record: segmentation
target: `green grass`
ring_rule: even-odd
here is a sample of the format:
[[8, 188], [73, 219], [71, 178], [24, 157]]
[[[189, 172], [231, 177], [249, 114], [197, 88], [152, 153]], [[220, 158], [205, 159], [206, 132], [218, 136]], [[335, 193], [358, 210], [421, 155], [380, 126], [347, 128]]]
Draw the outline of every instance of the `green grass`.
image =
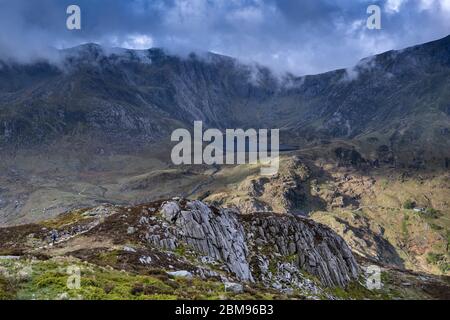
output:
[[429, 264], [437, 266], [442, 273], [448, 273], [450, 270], [450, 265], [447, 258], [445, 254], [437, 253], [430, 252], [429, 254], [428, 252], [426, 259]]
[[117, 264], [118, 260], [118, 253], [120, 253], [116, 250], [110, 250], [112, 251], [107, 251], [100, 253], [98, 258], [105, 264], [113, 267]]
[[429, 225], [432, 230], [436, 231], [440, 231], [444, 229], [442, 226], [431, 223]]
[[447, 248], [450, 247], [450, 230], [448, 231], [447, 232], [446, 236], [447, 240]]
[[[268, 290], [254, 290], [240, 294], [227, 293], [222, 282], [214, 280], [174, 278], [168, 275], [162, 270], [151, 272], [147, 275], [135, 274], [108, 268], [102, 268], [94, 265], [82, 263], [77, 260], [71, 261], [61, 260], [38, 261], [20, 260], [21, 267], [32, 266], [32, 273], [28, 279], [13, 281], [0, 277], [0, 299], [18, 299], [27, 300], [31, 299], [44, 300], [67, 299], [102, 300], [156, 300], [161, 299], [165, 300], [178, 299], [210, 299], [214, 300], [221, 299], [274, 299], [278, 295]], [[76, 266], [81, 268], [80, 288], [76, 289], [71, 289], [67, 286], [70, 275], [67, 271], [69, 266]], [[2, 261], [0, 266], [13, 272], [13, 261]]]
[[408, 238], [409, 234], [408, 227], [408, 223], [409, 217], [406, 212], [404, 214], [402, 222], [402, 231], [404, 238]]
[[427, 262], [431, 264], [437, 264], [445, 259], [445, 256], [442, 254], [438, 254], [431, 252], [427, 254]]
[[374, 300], [381, 300], [390, 298], [389, 294], [383, 290], [369, 290], [363, 285], [357, 281], [351, 282], [346, 289], [338, 287], [327, 290], [334, 296], [340, 299], [344, 299], [346, 300], [350, 299], [359, 300], [369, 299]]
[[174, 249], [174, 253], [175, 253], [180, 256], [184, 257], [186, 254], [186, 250], [187, 252], [186, 246], [185, 246], [181, 244], [180, 245], [179, 244], [175, 250]]
[[1, 276], [0, 277], [0, 300], [9, 300], [14, 299], [15, 293], [13, 288], [11, 288], [11, 284], [5, 277]]
[[442, 213], [440, 211], [433, 208], [428, 208], [421, 214], [428, 218], [433, 219], [437, 219], [441, 217], [442, 217]]
[[81, 210], [77, 210], [60, 215], [56, 218], [44, 221], [40, 223], [41, 225], [46, 227], [49, 228], [53, 228], [55, 229], [78, 222], [84, 218], [83, 215], [84, 212], [88, 210], [84, 209], [79, 209]]
[[403, 205], [403, 208], [406, 209], [410, 210], [414, 209], [416, 205], [415, 202], [409, 199], [405, 201]]
[[386, 190], [388, 188], [389, 182], [387, 179], [381, 179], [380, 183], [381, 185], [382, 190]]

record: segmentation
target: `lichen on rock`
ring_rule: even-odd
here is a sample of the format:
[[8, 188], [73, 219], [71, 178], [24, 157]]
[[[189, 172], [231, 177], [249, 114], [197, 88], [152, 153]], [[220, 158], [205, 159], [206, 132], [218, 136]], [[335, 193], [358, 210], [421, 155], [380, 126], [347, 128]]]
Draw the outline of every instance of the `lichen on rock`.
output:
[[[319, 279], [321, 283], [327, 286], [345, 286], [358, 277], [359, 268], [351, 251], [343, 239], [329, 228], [305, 218], [298, 217], [291, 215], [277, 215], [270, 213], [251, 215], [241, 215], [239, 210], [211, 207], [200, 201], [177, 200], [163, 203], [160, 212], [162, 219], [169, 223], [169, 226], [161, 236], [154, 234], [150, 236], [152, 243], [169, 250], [175, 250], [177, 246], [182, 244], [191, 248], [196, 252], [213, 260], [221, 262], [225, 265], [228, 272], [241, 281], [251, 282], [268, 280], [283, 283], [286, 277], [289, 283], [291, 275], [300, 282], [303, 273], [311, 275]], [[275, 270], [263, 265], [276, 264]], [[274, 274], [285, 275], [277, 278]], [[292, 274], [286, 275], [290, 269]]]

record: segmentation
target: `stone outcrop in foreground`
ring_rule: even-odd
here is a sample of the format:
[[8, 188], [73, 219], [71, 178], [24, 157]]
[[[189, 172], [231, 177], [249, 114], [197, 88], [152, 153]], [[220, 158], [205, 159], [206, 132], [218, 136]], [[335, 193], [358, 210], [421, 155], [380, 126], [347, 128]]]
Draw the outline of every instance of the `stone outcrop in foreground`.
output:
[[217, 262], [225, 265], [227, 270], [240, 281], [261, 282], [279, 289], [295, 286], [300, 287], [305, 284], [306, 275], [311, 275], [319, 279], [321, 283], [327, 286], [345, 286], [350, 282], [358, 278], [359, 268], [351, 251], [343, 239], [329, 228], [308, 219], [289, 215], [278, 215], [270, 213], [262, 213], [251, 215], [240, 215], [237, 210], [211, 207], [200, 201], [175, 200], [162, 203], [160, 213], [166, 231], [155, 233], [150, 225], [146, 238], [153, 245], [170, 251], [186, 246], [203, 256], [204, 264]]

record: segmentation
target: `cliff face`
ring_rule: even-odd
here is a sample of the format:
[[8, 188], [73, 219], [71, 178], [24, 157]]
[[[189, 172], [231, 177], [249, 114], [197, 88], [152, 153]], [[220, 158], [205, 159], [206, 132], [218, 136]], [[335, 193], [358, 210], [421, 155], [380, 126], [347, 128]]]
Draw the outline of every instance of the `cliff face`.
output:
[[[449, 285], [444, 280], [427, 275], [382, 268], [383, 273], [389, 272], [381, 290], [371, 291], [362, 285], [363, 273], [368, 262], [361, 259], [361, 268], [343, 239], [329, 228], [305, 218], [271, 213], [257, 213], [241, 215], [238, 211], [211, 206], [199, 201], [175, 199], [169, 201], [155, 202], [129, 207], [106, 205], [90, 209], [72, 211], [53, 219], [34, 224], [0, 228], [0, 279], [5, 286], [0, 286], [0, 296], [40, 299], [162, 299], [337, 299], [382, 299], [403, 298], [446, 299]], [[82, 270], [82, 285], [80, 290], [67, 290], [61, 283], [66, 283], [68, 276], [66, 268], [77, 266]], [[51, 235], [56, 232], [58, 236], [54, 244]]]
[[239, 64], [233, 59], [211, 54], [201, 57], [193, 55], [183, 58], [167, 55], [162, 50], [154, 49], [144, 51], [122, 50], [111, 52], [97, 45], [88, 44], [60, 52], [62, 61], [58, 66], [44, 62], [31, 65], [11, 65], [0, 62], [0, 144], [24, 146], [24, 145], [45, 143], [61, 136], [71, 137], [95, 132], [105, 142], [148, 142], [168, 137], [173, 129], [185, 126], [191, 127], [194, 120], [202, 120], [207, 125], [219, 128], [227, 128], [236, 122], [232, 109], [236, 104], [241, 105], [243, 99], [257, 95], [266, 89], [249, 84], [250, 68]]
[[348, 139], [360, 139], [373, 145], [373, 151], [384, 150], [388, 153], [407, 154], [403, 160], [409, 163], [412, 158], [439, 159], [441, 167], [449, 156], [449, 69], [450, 36], [439, 40], [398, 51], [392, 51], [363, 59], [356, 67], [296, 78], [292, 76], [281, 78], [274, 75], [266, 68], [244, 65], [231, 58], [212, 54], [183, 57], [172, 56], [159, 49], [141, 51], [125, 50], [110, 52], [105, 48], [90, 44], [61, 52], [62, 61], [59, 67], [43, 62], [30, 65], [11, 65], [0, 62], [0, 145], [21, 147], [56, 140], [62, 137], [92, 136], [105, 144], [132, 143], [133, 148], [150, 141], [160, 141], [168, 137], [174, 128], [185, 127], [191, 128], [194, 120], [202, 120], [208, 128], [282, 128], [293, 141], [343, 138]]
[[357, 279], [359, 272], [358, 266], [349, 248], [343, 239], [331, 230], [326, 227], [307, 219], [287, 215], [279, 216], [269, 213], [248, 215], [242, 216], [236, 210], [211, 208], [199, 201], [171, 201], [163, 204], [161, 208], [161, 217], [171, 224], [164, 233], [154, 234], [152, 226], [146, 236], [150, 243], [165, 249], [174, 250], [181, 246], [187, 246], [199, 253], [215, 261], [222, 261], [229, 272], [242, 281], [271, 283], [279, 288], [302, 282], [302, 271], [317, 277], [325, 286], [345, 286], [353, 280]]

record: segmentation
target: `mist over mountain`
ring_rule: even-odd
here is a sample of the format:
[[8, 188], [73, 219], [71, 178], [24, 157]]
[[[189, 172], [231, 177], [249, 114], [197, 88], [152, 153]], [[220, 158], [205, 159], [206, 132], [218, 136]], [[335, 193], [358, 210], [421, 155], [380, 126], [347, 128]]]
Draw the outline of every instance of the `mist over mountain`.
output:
[[0, 59], [24, 62], [32, 62], [39, 58], [55, 58], [49, 47], [66, 48], [85, 43], [99, 43], [106, 47], [123, 47], [133, 49], [160, 47], [177, 52], [196, 49], [215, 52], [235, 57], [243, 61], [255, 61], [279, 71], [292, 72], [300, 75], [323, 72], [352, 65], [361, 58], [393, 49], [398, 49], [445, 36], [450, 28], [450, 5], [448, 0], [380, 0], [370, 4], [379, 5], [383, 16], [381, 29], [376, 31], [366, 28], [368, 2], [364, 0], [350, 1], [308, 0], [237, 0], [233, 1], [175, 0], [98, 0], [94, 2], [89, 0], [78, 0], [76, 4], [81, 7], [82, 29], [75, 31], [65, 28], [67, 6], [74, 4], [68, 0], [52, 0], [40, 1], [17, 0], [0, 2]]
[[[180, 300], [165, 310], [173, 316], [212, 316], [216, 313], [276, 316], [293, 313], [276, 302], [251, 304], [188, 304], [185, 300], [413, 300], [450, 299], [450, 0], [343, 0], [79, 0], [75, 3], [68, 0], [0, 0], [0, 300]], [[247, 151], [230, 150], [231, 143]], [[270, 132], [269, 144], [260, 138]], [[258, 133], [255, 153], [253, 132]], [[233, 128], [238, 140], [229, 138]], [[204, 141], [198, 144], [201, 129]]]
[[[299, 77], [289, 73], [281, 74], [263, 65], [245, 63], [235, 58], [208, 52], [177, 55], [165, 49], [134, 50], [104, 47], [92, 43], [52, 52], [52, 59], [21, 63], [10, 60], [0, 61], [0, 255], [0, 298], [73, 298], [61, 295], [58, 275], [67, 262], [91, 266], [92, 285], [84, 285], [77, 293], [88, 299], [193, 298], [383, 299], [448, 299], [449, 246], [450, 136], [450, 36], [435, 41], [368, 57], [352, 67]], [[180, 128], [192, 129], [194, 121], [201, 120], [204, 128], [280, 129], [281, 143], [290, 146], [281, 153], [278, 173], [261, 177], [259, 164], [223, 165], [175, 165], [170, 158], [172, 130]], [[384, 286], [376, 291], [367, 290], [361, 280], [366, 267], [380, 266]], [[17, 273], [17, 266], [19, 262], [23, 271], [31, 265], [38, 270], [24, 276]], [[40, 286], [43, 273], [49, 281]]]
[[228, 128], [281, 128], [286, 142], [295, 138], [311, 142], [326, 139], [355, 139], [390, 152], [408, 153], [407, 158], [433, 159], [442, 164], [448, 156], [450, 128], [450, 36], [439, 40], [398, 51], [391, 51], [363, 59], [354, 67], [311, 76], [296, 77], [291, 75], [279, 76], [262, 66], [244, 64], [233, 58], [211, 53], [201, 55], [193, 53], [185, 57], [170, 55], [162, 49], [139, 50], [107, 49], [94, 44], [88, 44], [58, 52], [60, 63], [52, 64], [44, 61], [29, 64], [1, 63], [0, 74], [0, 142], [3, 148], [19, 148], [48, 143], [66, 137], [94, 136], [106, 143], [143, 145], [169, 138], [171, 130], [180, 127], [191, 128], [194, 120], [204, 120], [205, 127]]

